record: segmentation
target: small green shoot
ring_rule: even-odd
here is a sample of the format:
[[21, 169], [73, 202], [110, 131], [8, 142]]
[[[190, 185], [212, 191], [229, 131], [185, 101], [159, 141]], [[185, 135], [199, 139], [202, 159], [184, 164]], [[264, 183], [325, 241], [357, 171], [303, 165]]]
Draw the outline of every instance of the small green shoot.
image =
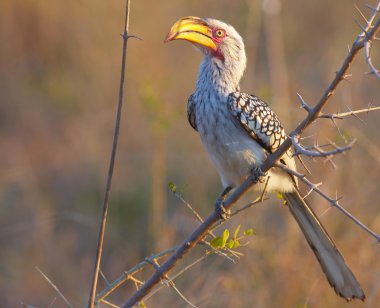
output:
[[255, 233], [253, 229], [248, 229], [244, 231], [242, 236], [238, 236], [241, 228], [240, 224], [235, 230], [232, 238], [230, 238], [230, 231], [227, 229], [224, 230], [221, 236], [215, 238], [210, 242], [211, 246], [217, 249], [224, 249], [226, 248], [233, 249], [238, 247], [241, 246], [240, 240], [245, 236], [251, 236]]
[[170, 181], [168, 184], [169, 189], [175, 194], [177, 192], [177, 188], [176, 184]]
[[244, 235], [248, 236], [252, 236], [254, 234], [254, 230], [251, 228], [252, 229], [248, 229], [244, 231]]
[[211, 246], [218, 249], [222, 249], [225, 248], [227, 241], [229, 237], [229, 230], [227, 229], [225, 229], [220, 237], [217, 237], [212, 240], [210, 244], [211, 244]]

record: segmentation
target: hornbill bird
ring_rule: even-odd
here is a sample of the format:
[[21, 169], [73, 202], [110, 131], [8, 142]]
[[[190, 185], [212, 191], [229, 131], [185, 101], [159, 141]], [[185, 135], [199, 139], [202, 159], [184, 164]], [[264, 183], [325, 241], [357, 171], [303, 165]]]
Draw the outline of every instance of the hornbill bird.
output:
[[[246, 56], [244, 43], [242, 38], [232, 26], [221, 21], [209, 18], [189, 17], [180, 18], [172, 27], [164, 42], [176, 40], [185, 40], [194, 44], [203, 53], [203, 60], [200, 66], [195, 90], [188, 100], [187, 116], [190, 124], [199, 134], [202, 142], [218, 172], [224, 189], [220, 200], [224, 200], [231, 190], [240, 185], [251, 172], [260, 172], [260, 167], [268, 154], [274, 152], [281, 144], [287, 136], [278, 118], [268, 105], [257, 97], [239, 91], [239, 84], [246, 67]], [[364, 300], [365, 296], [357, 280], [351, 271], [334, 243], [311, 208], [302, 197], [298, 188], [297, 179], [278, 168], [272, 168], [265, 174], [261, 174], [265, 179], [254, 185], [254, 189], [261, 191], [266, 187], [266, 191], [282, 193], [286, 200], [291, 213], [295, 218], [311, 248], [315, 254], [330, 284], [335, 290], [337, 294], [349, 301], [356, 298]], [[296, 169], [295, 161], [291, 149], [283, 155], [280, 161], [292, 170]], [[221, 216], [224, 208], [221, 201], [219, 209]]]

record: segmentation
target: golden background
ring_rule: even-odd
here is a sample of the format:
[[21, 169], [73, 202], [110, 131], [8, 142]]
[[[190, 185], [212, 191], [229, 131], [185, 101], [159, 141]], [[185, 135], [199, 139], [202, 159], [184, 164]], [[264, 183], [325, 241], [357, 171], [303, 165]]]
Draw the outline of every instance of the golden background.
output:
[[[2, 0], [0, 9], [0, 307], [18, 307], [22, 302], [38, 307], [47, 307], [57, 295], [36, 270], [36, 265], [52, 280], [75, 307], [84, 307], [88, 297], [109, 157], [111, 149], [119, 81], [125, 1], [40, 1]], [[295, 95], [298, 91], [310, 105], [315, 104], [341, 64], [360, 27], [355, 23], [362, 19], [354, 7], [355, 2], [366, 14], [365, 1], [243, 1], [212, 0], [206, 1], [131, 1], [130, 33], [141, 37], [144, 41], [130, 40], [128, 47], [125, 101], [106, 234], [102, 270], [110, 281], [154, 252], [176, 245], [197, 226], [195, 218], [171, 192], [167, 184], [172, 180], [183, 192], [184, 198], [204, 216], [211, 212], [213, 202], [221, 190], [219, 179], [196, 134], [187, 123], [186, 102], [194, 87], [201, 55], [186, 42], [163, 44], [166, 33], [178, 18], [189, 15], [221, 19], [235, 26], [246, 41], [248, 67], [242, 85], [242, 91], [256, 94], [269, 103], [289, 131], [305, 116]], [[235, 264], [221, 257], [212, 256], [176, 280], [177, 286], [190, 301], [200, 307], [341, 307], [345, 302], [334, 294], [292, 218], [275, 196], [268, 201], [245, 212], [226, 225], [233, 230], [240, 223], [243, 229], [254, 228], [256, 233], [240, 251], [246, 254]], [[351, 151], [334, 159], [337, 169], [322, 159], [307, 163], [314, 174], [309, 178], [315, 182], [323, 181], [322, 189], [332, 196], [343, 196], [341, 204], [374, 230], [380, 232], [379, 198], [380, 162], [379, 112], [361, 116], [365, 124], [353, 117], [337, 122], [342, 136], [329, 120], [320, 120], [303, 135], [314, 137], [303, 141], [310, 144], [317, 138], [320, 145], [331, 140], [344, 145], [344, 138], [358, 140]], [[324, 212], [330, 204], [314, 194], [309, 199], [334, 239], [365, 290], [367, 303], [356, 302], [349, 307], [375, 307], [380, 301], [380, 254], [377, 242], [335, 209]], [[360, 53], [351, 69], [352, 77], [341, 84], [330, 102], [326, 113], [365, 108], [370, 103], [380, 106], [380, 81], [368, 74], [364, 56]], [[165, 288], [145, 303], [150, 307], [187, 307], [173, 289]], [[135, 288], [129, 283], [109, 299], [120, 305]], [[204, 254], [202, 246], [186, 257], [177, 270]], [[374, 63], [380, 66], [380, 43], [375, 42], [372, 53]], [[52, 307], [64, 307], [62, 300], [58, 298]], [[151, 273], [150, 269], [138, 277], [143, 280]]]

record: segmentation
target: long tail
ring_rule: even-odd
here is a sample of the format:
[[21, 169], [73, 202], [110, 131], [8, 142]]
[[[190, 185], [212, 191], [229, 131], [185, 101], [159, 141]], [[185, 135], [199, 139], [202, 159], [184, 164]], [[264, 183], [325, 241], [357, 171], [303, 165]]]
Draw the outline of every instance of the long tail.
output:
[[310, 207], [302, 198], [297, 190], [293, 191], [295, 192], [283, 194], [288, 203], [289, 208], [292, 214], [297, 221], [310, 246], [314, 252], [330, 284], [335, 290], [337, 294], [349, 301], [356, 298], [360, 299], [364, 301], [365, 296], [356, 278], [346, 264], [344, 259], [338, 250], [336, 246]]

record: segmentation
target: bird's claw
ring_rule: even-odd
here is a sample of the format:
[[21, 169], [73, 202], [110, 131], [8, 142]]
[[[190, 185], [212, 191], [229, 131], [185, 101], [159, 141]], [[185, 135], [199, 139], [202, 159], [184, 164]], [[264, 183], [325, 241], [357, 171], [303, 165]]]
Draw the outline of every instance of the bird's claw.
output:
[[230, 210], [226, 210], [223, 204], [224, 204], [224, 198], [218, 198], [215, 204], [215, 210], [217, 214], [218, 214], [221, 219], [226, 220], [231, 217], [231, 212]]
[[256, 180], [256, 182], [264, 183], [265, 181], [265, 177], [267, 176], [267, 172], [263, 172], [261, 168], [258, 166], [255, 167], [251, 169], [253, 170], [251, 172], [252, 174]]

